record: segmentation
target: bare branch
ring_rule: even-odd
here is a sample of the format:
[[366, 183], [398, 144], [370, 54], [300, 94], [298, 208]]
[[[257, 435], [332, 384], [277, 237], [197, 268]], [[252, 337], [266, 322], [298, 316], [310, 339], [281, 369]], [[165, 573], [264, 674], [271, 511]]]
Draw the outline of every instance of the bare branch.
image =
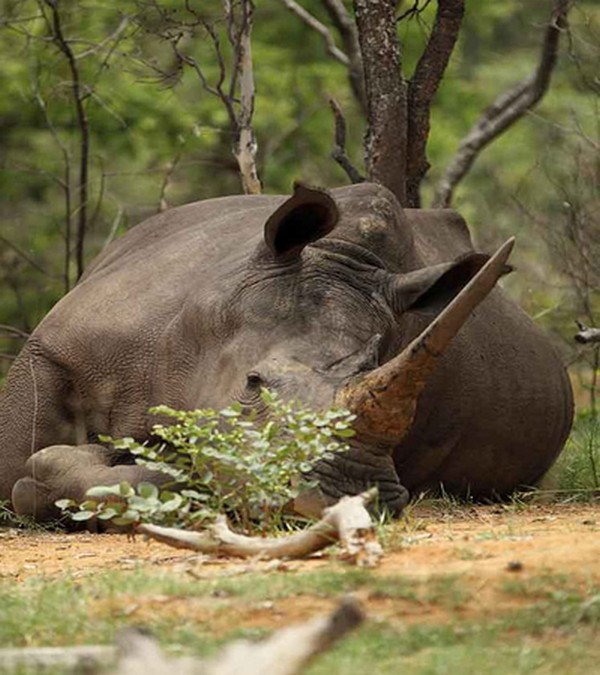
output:
[[53, 139], [60, 150], [63, 160], [64, 179], [60, 181], [64, 196], [65, 203], [64, 222], [64, 239], [65, 237], [63, 272], [63, 283], [65, 293], [69, 291], [71, 286], [71, 277], [70, 273], [71, 265], [72, 209], [71, 182], [71, 157], [69, 152], [65, 145], [62, 141], [51, 119], [46, 102], [42, 96], [39, 87], [39, 83], [36, 79], [34, 97], [43, 114], [46, 125]]
[[168, 163], [166, 171], [162, 181], [157, 212], [165, 212], [169, 207], [166, 197], [166, 193], [171, 181], [172, 176], [180, 161], [182, 155], [179, 151], [175, 156], [172, 161]]
[[84, 104], [87, 94], [82, 86], [77, 62], [68, 40], [64, 36], [57, 0], [43, 0], [50, 9], [52, 16], [52, 37], [58, 48], [64, 55], [67, 61], [72, 78], [71, 87], [80, 135], [79, 177], [78, 194], [76, 252], [77, 277], [79, 280], [84, 270], [84, 248], [87, 225], [88, 179], [88, 172], [90, 139], [89, 124]]
[[362, 56], [368, 105], [368, 128], [365, 143], [365, 160], [369, 180], [380, 183], [392, 191], [402, 205], [406, 205], [406, 144], [407, 122], [407, 87], [402, 75], [400, 47], [398, 42], [395, 19], [396, 0], [354, 0], [355, 13]]
[[[118, 43], [121, 35], [129, 25], [130, 19], [127, 15], [121, 19], [121, 21], [113, 33], [106, 37], [97, 44], [94, 45], [87, 50], [79, 53], [75, 56], [76, 60], [79, 60], [95, 54], [101, 51], [105, 46], [111, 42]], [[110, 51], [114, 50], [114, 46], [112, 46]]]
[[8, 239], [1, 235], [0, 236], [0, 242], [4, 243], [7, 247], [14, 251], [18, 256], [39, 272], [48, 277], [52, 279], [56, 279], [57, 277], [46, 270], [38, 263], [15, 244]]
[[577, 321], [579, 332], [574, 336], [574, 340], [582, 344], [600, 343], [600, 328], [592, 328], [585, 326], [582, 322]]
[[365, 178], [360, 173], [351, 162], [346, 153], [345, 145], [346, 143], [346, 123], [341, 108], [335, 99], [330, 98], [329, 102], [334, 116], [335, 128], [335, 145], [331, 155], [334, 160], [339, 164], [346, 173], [353, 184], [364, 182]]
[[[408, 95], [407, 136], [407, 204], [415, 208], [420, 206], [420, 185], [430, 166], [425, 152], [430, 129], [430, 111], [433, 99], [443, 77], [458, 37], [464, 13], [464, 0], [439, 0], [434, 25], [426, 47], [419, 60], [409, 84]], [[414, 7], [407, 12], [421, 12], [427, 5], [419, 9], [417, 0]]]
[[560, 36], [567, 26], [567, 17], [572, 0], [556, 0], [551, 19], [546, 29], [539, 63], [533, 75], [525, 79], [510, 90], [500, 95], [484, 113], [461, 142], [457, 152], [438, 184], [433, 205], [436, 209], [450, 206], [455, 188], [468, 172], [478, 156], [485, 147], [522, 117], [542, 99], [549, 85], [551, 76], [557, 59]]
[[370, 516], [365, 507], [376, 496], [376, 488], [356, 496], [343, 498], [333, 506], [324, 510], [322, 519], [304, 531], [280, 538], [256, 538], [237, 534], [230, 530], [224, 516], [220, 517], [212, 527], [202, 532], [194, 532], [146, 524], [138, 526], [137, 531], [157, 540], [175, 547], [190, 549], [211, 554], [238, 557], [259, 557], [268, 559], [283, 558], [303, 558], [332, 544], [339, 541], [343, 548], [345, 558], [362, 566], [373, 566], [377, 564], [382, 554]]
[[18, 339], [28, 339], [30, 334], [15, 327], [8, 325], [4, 324], [0, 324], [0, 333], [4, 333], [4, 338], [8, 337]]
[[364, 78], [362, 56], [356, 23], [346, 8], [342, 0], [321, 0], [330, 18], [340, 35], [346, 55], [349, 60], [348, 73], [351, 88], [364, 114], [367, 115], [367, 102]]
[[[155, 8], [170, 28], [160, 36], [170, 41], [176, 60], [175, 72], [165, 73], [156, 68], [165, 83], [176, 84], [180, 79], [184, 64], [193, 69], [198, 77], [204, 90], [219, 99], [226, 110], [233, 139], [233, 153], [236, 159], [244, 191], [248, 194], [258, 194], [262, 190], [256, 165], [257, 144], [252, 125], [254, 110], [255, 91], [251, 47], [251, 35], [254, 6], [252, 0], [241, 0], [235, 3], [225, 0], [223, 4], [227, 36], [233, 55], [233, 66], [228, 68], [229, 59], [224, 52], [217, 27], [194, 10], [189, 2], [185, 3], [186, 9], [193, 17], [192, 23], [187, 24], [179, 19], [174, 20], [155, 3]], [[211, 39], [218, 66], [216, 80], [212, 84], [200, 64], [182, 50], [180, 43], [192, 27], [200, 26]]]
[[321, 22], [300, 5], [293, 0], [281, 0], [282, 3], [308, 26], [321, 35], [325, 43], [328, 53], [334, 58], [346, 67], [350, 67], [350, 60], [346, 53], [337, 47], [329, 29]]
[[118, 230], [123, 214], [123, 209], [119, 208], [111, 226], [109, 233], [105, 240], [101, 249], [102, 253], [110, 244], [114, 239]]
[[419, 4], [421, 0], [414, 0], [413, 6], [409, 8], [397, 17], [396, 22], [399, 23], [407, 18], [411, 19], [416, 16], [420, 14], [427, 8], [431, 1], [432, 0], [426, 0], [422, 6]]
[[235, 70], [238, 74], [240, 82], [240, 104], [237, 121], [238, 133], [234, 143], [234, 154], [239, 166], [243, 186], [245, 194], [260, 194], [262, 189], [256, 165], [257, 144], [252, 124], [254, 110], [255, 90], [251, 49], [251, 40], [252, 18], [254, 6], [251, 0], [242, 0], [242, 20], [239, 37], [239, 58]]

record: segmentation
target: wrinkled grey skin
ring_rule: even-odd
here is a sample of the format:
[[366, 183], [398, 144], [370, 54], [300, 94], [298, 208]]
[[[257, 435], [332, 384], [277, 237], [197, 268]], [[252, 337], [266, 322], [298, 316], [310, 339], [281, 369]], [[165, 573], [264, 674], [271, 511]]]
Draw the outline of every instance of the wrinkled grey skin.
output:
[[[336, 228], [327, 234], [333, 216], [320, 207], [296, 211], [287, 219], [272, 215], [288, 198], [277, 196], [238, 196], [205, 201], [166, 211], [133, 228], [92, 263], [83, 279], [43, 320], [14, 364], [0, 398], [0, 499], [13, 499], [15, 510], [44, 519], [54, 514], [53, 501], [66, 496], [80, 498], [91, 485], [159, 478], [111, 453], [96, 442], [99, 434], [147, 439], [153, 421], [146, 409], [162, 403], [178, 408], [221, 407], [238, 400], [250, 407], [258, 405], [261, 385], [317, 408], [331, 406], [336, 390], [356, 374], [388, 361], [426, 325], [464, 282], [434, 267], [473, 251], [464, 221], [454, 211], [401, 210], [391, 193], [376, 185], [362, 184], [331, 191], [340, 216]], [[315, 469], [327, 498], [357, 492], [377, 482], [385, 505], [398, 514], [410, 492], [443, 485], [448, 492], [484, 497], [506, 494], [518, 486], [532, 484], [547, 470], [564, 443], [573, 417], [569, 382], [555, 350], [525, 314], [496, 287], [454, 339], [419, 400], [414, 424], [405, 437], [394, 442], [359, 438], [349, 453]]]

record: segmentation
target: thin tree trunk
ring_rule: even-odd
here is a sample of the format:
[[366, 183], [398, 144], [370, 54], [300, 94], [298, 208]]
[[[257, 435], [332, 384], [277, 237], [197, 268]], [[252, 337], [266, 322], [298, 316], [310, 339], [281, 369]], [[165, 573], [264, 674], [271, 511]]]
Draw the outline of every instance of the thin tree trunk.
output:
[[438, 0], [438, 7], [434, 26], [426, 47], [418, 62], [410, 82], [408, 94], [407, 169], [407, 205], [414, 208], [420, 207], [420, 185], [430, 166], [425, 153], [430, 129], [430, 111], [433, 100], [446, 69], [458, 37], [464, 13], [464, 0]]
[[396, 28], [396, 2], [392, 0], [354, 0], [354, 5], [360, 45], [362, 54], [368, 109], [367, 115], [368, 127], [365, 143], [365, 161], [369, 179], [385, 186], [393, 192], [402, 205], [406, 205], [407, 89], [401, 70], [401, 53]]

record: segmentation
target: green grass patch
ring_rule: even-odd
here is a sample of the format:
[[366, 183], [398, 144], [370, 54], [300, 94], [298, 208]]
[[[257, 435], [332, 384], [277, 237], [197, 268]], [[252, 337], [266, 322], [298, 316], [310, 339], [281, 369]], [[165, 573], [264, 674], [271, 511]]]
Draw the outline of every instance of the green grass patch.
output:
[[[463, 616], [455, 612], [471, 599], [471, 591], [460, 577], [442, 575], [426, 581], [400, 575], [383, 575], [363, 570], [337, 568], [320, 571], [256, 574], [201, 580], [172, 572], [120, 571], [82, 577], [35, 578], [20, 584], [5, 580], [0, 582], [0, 647], [111, 643], [119, 628], [139, 622], [139, 615], [129, 610], [133, 603], [145, 604], [144, 625], [175, 653], [209, 654], [230, 638], [259, 638], [267, 633], [261, 627], [241, 628], [236, 620], [242, 609], [248, 610], [265, 601], [292, 602], [298, 595], [334, 599], [352, 591], [363, 591], [376, 615], [378, 598], [391, 601], [385, 620], [372, 619], [331, 653], [318, 660], [309, 671], [311, 675], [331, 673], [384, 675], [398, 672], [428, 674], [456, 672], [505, 674], [522, 673], [590, 674], [600, 658], [600, 643], [597, 639], [600, 622], [600, 588], [585, 587], [568, 577], [554, 574], [506, 581], [501, 591], [529, 602], [521, 609], [479, 617], [471, 612]], [[417, 624], [406, 601], [416, 603], [420, 609], [426, 604], [443, 609]], [[216, 634], [210, 616], [225, 618]], [[170, 605], [183, 602], [187, 611], [169, 612]]]

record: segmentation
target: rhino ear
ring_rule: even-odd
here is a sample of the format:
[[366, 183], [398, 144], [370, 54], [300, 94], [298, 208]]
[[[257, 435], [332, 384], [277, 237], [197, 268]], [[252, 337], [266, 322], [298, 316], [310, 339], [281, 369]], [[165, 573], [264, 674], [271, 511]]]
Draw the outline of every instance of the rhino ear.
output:
[[287, 200], [270, 216], [265, 225], [264, 232], [264, 239], [267, 246], [276, 258], [282, 257], [289, 258], [297, 257], [308, 244], [323, 237], [333, 230], [337, 223], [339, 215], [337, 207], [333, 199], [328, 192], [322, 189], [307, 186], [300, 183], [294, 183], [294, 194]]
[[[469, 253], [451, 262], [427, 267], [407, 274], [395, 275], [391, 278], [387, 288], [387, 297], [394, 312], [398, 314], [408, 311], [418, 311], [438, 313], [449, 303], [476, 274], [487, 261], [490, 256], [480, 253]], [[512, 268], [507, 265], [505, 273], [510, 272]]]

